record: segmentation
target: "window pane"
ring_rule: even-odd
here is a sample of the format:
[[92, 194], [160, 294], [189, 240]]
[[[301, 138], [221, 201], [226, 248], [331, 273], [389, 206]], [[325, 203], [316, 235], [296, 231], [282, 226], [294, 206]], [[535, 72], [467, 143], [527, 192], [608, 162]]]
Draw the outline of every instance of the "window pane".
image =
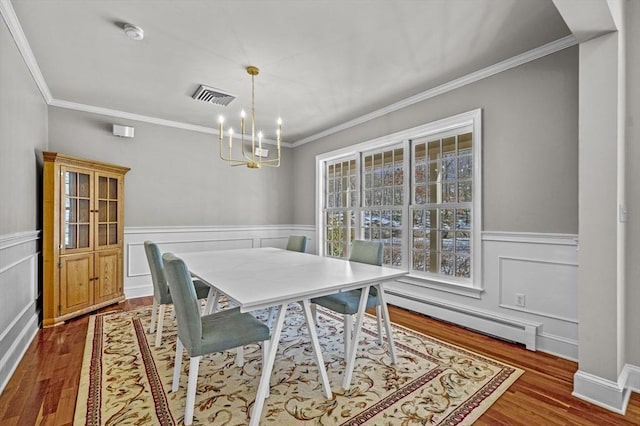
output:
[[449, 229], [453, 229], [454, 227], [454, 209], [440, 209], [442, 228], [447, 230]]
[[457, 184], [455, 183], [446, 183], [441, 186], [443, 187], [442, 200], [443, 203], [456, 203], [457, 201]]
[[458, 185], [458, 192], [459, 202], [471, 202], [472, 200], [472, 182], [470, 181], [461, 181]]
[[424, 204], [427, 202], [427, 198], [426, 189], [424, 186], [420, 186], [416, 185], [415, 190], [415, 203], [418, 204]]
[[398, 187], [394, 189], [394, 200], [393, 204], [397, 206], [399, 206], [403, 205], [404, 201], [404, 192], [402, 187]]
[[467, 208], [468, 209], [456, 209], [456, 229], [460, 229], [467, 230], [471, 229], [471, 210]]
[[448, 181], [456, 179], [457, 163], [457, 158], [450, 158], [442, 161], [442, 176], [443, 180], [447, 180]]
[[469, 256], [456, 256], [456, 267], [455, 276], [462, 278], [471, 278], [471, 265]]
[[455, 253], [463, 253], [470, 254], [470, 232], [455, 232]]
[[415, 183], [421, 183], [425, 182], [426, 178], [426, 165], [423, 163], [419, 164], [416, 164], [415, 169], [415, 180], [414, 178]]
[[442, 232], [442, 239], [441, 244], [443, 253], [444, 252], [453, 252], [454, 250], [454, 232], [450, 232], [446, 231], [448, 232]]
[[440, 141], [441, 140], [434, 140], [436, 141], [431, 141], [427, 143], [428, 149], [428, 158], [430, 161], [437, 160], [441, 158]]
[[466, 153], [471, 152], [472, 148], [472, 133], [470, 132], [468, 133], [462, 134], [458, 136], [458, 148], [459, 154], [463, 154]]
[[442, 254], [441, 256], [440, 269], [440, 273], [444, 275], [452, 275], [454, 274], [455, 262], [455, 256], [454, 256], [450, 254]]
[[424, 252], [420, 251], [413, 251], [412, 260], [412, 269], [418, 271], [425, 271], [425, 260]]
[[396, 165], [394, 169], [394, 185], [398, 186], [402, 186], [404, 182], [404, 172], [403, 167], [401, 163], [400, 164], [396, 163]]
[[468, 179], [472, 178], [472, 166], [473, 164], [471, 155], [465, 155], [458, 158], [458, 179]]
[[413, 210], [413, 227], [416, 228], [423, 228], [424, 226], [424, 211], [420, 209], [416, 209], [418, 210]]
[[384, 188], [383, 197], [383, 205], [393, 205], [393, 188]]
[[442, 140], [442, 156], [445, 158], [455, 157], [457, 155], [456, 148], [456, 136], [451, 136], [453, 137], [449, 137]]

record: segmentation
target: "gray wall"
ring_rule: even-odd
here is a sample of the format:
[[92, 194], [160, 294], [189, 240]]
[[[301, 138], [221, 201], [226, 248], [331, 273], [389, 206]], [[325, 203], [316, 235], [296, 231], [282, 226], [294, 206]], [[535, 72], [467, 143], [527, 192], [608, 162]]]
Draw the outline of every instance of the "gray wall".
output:
[[41, 153], [47, 147], [47, 107], [20, 55], [4, 21], [0, 20], [0, 260], [0, 393], [37, 330], [40, 310], [37, 303], [40, 292], [38, 281], [38, 232], [41, 227], [39, 208], [41, 201]]
[[626, 165], [627, 179], [627, 198], [629, 215], [627, 245], [627, 295], [626, 299], [627, 329], [626, 341], [627, 345], [627, 363], [640, 367], [640, 311], [637, 307], [640, 297], [640, 232], [640, 169], [638, 165], [640, 157], [640, 1], [627, 2], [627, 69], [626, 73], [627, 79], [627, 161]]
[[[230, 167], [219, 159], [217, 139], [214, 135], [54, 107], [49, 107], [49, 130], [50, 150], [130, 167], [125, 179], [125, 226], [182, 226], [291, 224], [293, 219], [292, 197], [293, 175], [290, 149], [284, 149], [281, 168], [249, 169], [245, 167]], [[131, 139], [112, 136], [112, 122], [135, 127], [135, 138]]]
[[0, 71], [0, 236], [20, 232], [39, 230], [40, 219], [37, 207], [40, 202], [40, 177], [41, 151], [45, 150], [47, 145], [47, 107], [13, 40], [4, 22], [0, 20], [0, 50], [1, 54]]
[[294, 165], [296, 207], [294, 219], [297, 224], [315, 224], [315, 155], [478, 108], [483, 108], [483, 231], [503, 231], [578, 234], [578, 47], [573, 47], [395, 112], [371, 121], [299, 147], [294, 150]]

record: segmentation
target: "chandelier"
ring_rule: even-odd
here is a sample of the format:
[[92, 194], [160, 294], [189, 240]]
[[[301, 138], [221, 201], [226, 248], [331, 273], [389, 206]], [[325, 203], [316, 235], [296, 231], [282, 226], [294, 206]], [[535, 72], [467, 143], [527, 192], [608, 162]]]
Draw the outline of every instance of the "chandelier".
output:
[[245, 69], [250, 76], [252, 81], [251, 104], [251, 134], [250, 153], [247, 152], [249, 143], [245, 141], [245, 111], [242, 110], [240, 116], [240, 133], [242, 158], [234, 158], [232, 153], [234, 133], [233, 129], [229, 128], [228, 133], [228, 143], [227, 145], [228, 151], [226, 155], [224, 153], [224, 117], [219, 115], [219, 136], [220, 158], [228, 162], [230, 166], [236, 166], [245, 165], [250, 168], [259, 168], [263, 166], [276, 167], [280, 167], [281, 149], [281, 134], [282, 120], [278, 117], [276, 135], [277, 157], [272, 159], [263, 159], [267, 150], [263, 150], [262, 145], [263, 135], [260, 130], [256, 136], [255, 127], [255, 104], [254, 100], [255, 96], [254, 83], [255, 76], [259, 74], [259, 69], [254, 66], [249, 66]]

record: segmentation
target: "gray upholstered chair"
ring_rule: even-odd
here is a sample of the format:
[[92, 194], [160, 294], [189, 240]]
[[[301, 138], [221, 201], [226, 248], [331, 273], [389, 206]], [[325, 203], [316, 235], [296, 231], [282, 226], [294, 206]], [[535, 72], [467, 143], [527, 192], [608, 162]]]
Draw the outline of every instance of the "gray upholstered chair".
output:
[[[172, 299], [163, 268], [163, 263], [159, 247], [151, 241], [145, 241], [144, 245], [147, 258], [152, 277], [154, 293], [151, 322], [149, 331], [152, 333], [156, 332], [155, 346], [160, 347], [162, 340], [163, 325], [166, 305], [172, 303]], [[194, 283], [196, 294], [198, 299], [206, 299], [208, 295], [210, 287], [202, 281], [196, 280]]]
[[172, 392], [178, 392], [182, 361], [183, 349], [187, 351], [190, 359], [185, 408], [184, 425], [192, 424], [199, 364], [202, 355], [219, 352], [257, 342], [262, 342], [263, 356], [264, 361], [270, 337], [269, 328], [250, 314], [240, 312], [239, 308], [230, 309], [207, 315], [200, 316], [199, 305], [193, 283], [187, 267], [183, 261], [171, 253], [165, 253], [163, 257], [165, 270], [177, 317], [177, 335], [175, 362], [173, 376]]
[[288, 239], [286, 250], [301, 252], [306, 252], [307, 238], [306, 236], [291, 235]]
[[[345, 358], [347, 357], [352, 343], [351, 334], [353, 327], [353, 314], [357, 314], [359, 305], [361, 293], [362, 289], [357, 289], [310, 299], [312, 304], [319, 305], [339, 313], [343, 314], [344, 322], [344, 350]], [[353, 240], [349, 261], [369, 264], [381, 266], [383, 259], [383, 242], [371, 241]], [[378, 329], [379, 343], [382, 344], [382, 312], [376, 289], [371, 286], [367, 301], [366, 308], [376, 307]]]

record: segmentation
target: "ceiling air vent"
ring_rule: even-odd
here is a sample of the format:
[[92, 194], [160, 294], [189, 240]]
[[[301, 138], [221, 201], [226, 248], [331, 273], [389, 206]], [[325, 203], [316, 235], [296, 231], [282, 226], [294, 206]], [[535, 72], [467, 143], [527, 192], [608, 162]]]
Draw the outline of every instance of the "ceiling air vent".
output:
[[200, 101], [218, 105], [226, 106], [230, 103], [236, 98], [235, 96], [217, 89], [202, 85], [201, 85], [192, 96], [193, 99]]

